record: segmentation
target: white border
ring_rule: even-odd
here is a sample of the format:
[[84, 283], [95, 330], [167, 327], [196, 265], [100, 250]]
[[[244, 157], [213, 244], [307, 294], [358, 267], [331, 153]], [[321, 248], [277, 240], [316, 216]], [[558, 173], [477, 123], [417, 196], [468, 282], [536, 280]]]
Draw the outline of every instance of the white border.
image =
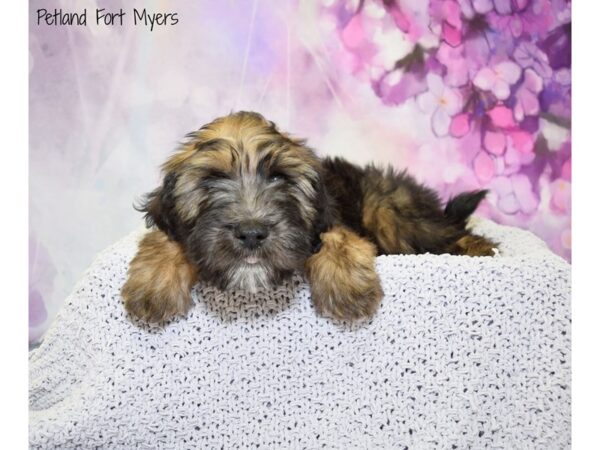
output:
[[598, 445], [598, 406], [600, 402], [600, 352], [598, 348], [600, 341], [598, 330], [600, 330], [600, 295], [597, 282], [600, 278], [600, 264], [598, 240], [600, 233], [600, 204], [598, 200], [600, 192], [600, 111], [600, 76], [598, 56], [600, 9], [599, 2], [580, 1], [573, 4], [573, 131], [573, 233], [572, 261], [573, 273], [572, 321], [573, 403], [573, 449], [587, 449]]
[[0, 382], [1, 416], [2, 431], [0, 439], [3, 448], [19, 449], [28, 447], [28, 362], [27, 358], [28, 340], [28, 150], [28, 49], [27, 44], [28, 2], [3, 2], [1, 15], [4, 19], [0, 28], [1, 51], [3, 66], [0, 98], [2, 99], [2, 143], [0, 147], [0, 166], [3, 172], [0, 177], [2, 198], [1, 202], [2, 218], [0, 269], [2, 276], [2, 324], [0, 328], [0, 345], [2, 349], [2, 366]]
[[[600, 134], [600, 74], [598, 58], [598, 30], [600, 18], [600, 5], [596, 2], [576, 2], [573, 6], [573, 84], [574, 88], [573, 141], [573, 374], [573, 449], [587, 449], [598, 441], [598, 406], [600, 402], [600, 336], [600, 295], [595, 281], [600, 278], [600, 266], [598, 242], [600, 223], [598, 197], [600, 193]], [[28, 53], [27, 46], [28, 2], [17, 1], [3, 3], [3, 21], [0, 38], [4, 68], [1, 85], [3, 137], [1, 155], [2, 177], [2, 244], [1, 270], [3, 282], [3, 321], [0, 331], [3, 364], [0, 386], [2, 434], [0, 438], [4, 448], [27, 448], [27, 421], [28, 417], [27, 394], [28, 377], [27, 366], [27, 313], [28, 229], [27, 212], [28, 175], [27, 171], [28, 151], [27, 107], [28, 103]]]

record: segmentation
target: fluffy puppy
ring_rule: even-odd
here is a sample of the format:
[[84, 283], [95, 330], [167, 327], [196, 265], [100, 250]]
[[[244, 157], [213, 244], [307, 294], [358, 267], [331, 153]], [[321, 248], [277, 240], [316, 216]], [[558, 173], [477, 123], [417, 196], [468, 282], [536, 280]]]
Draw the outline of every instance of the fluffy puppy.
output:
[[466, 230], [466, 221], [485, 195], [485, 191], [463, 193], [448, 202], [444, 208], [435, 192], [419, 184], [407, 174], [371, 167], [361, 168], [341, 159], [319, 159], [304, 142], [279, 131], [274, 123], [253, 112], [238, 112], [215, 120], [189, 135], [178, 151], [163, 164], [164, 179], [161, 187], [148, 194], [139, 209], [146, 213], [147, 226], [155, 228], [140, 241], [138, 252], [131, 262], [122, 293], [128, 313], [145, 320], [158, 322], [186, 312], [191, 305], [190, 290], [199, 278], [222, 289], [252, 291], [277, 285], [296, 271], [304, 272], [309, 280], [314, 305], [320, 313], [340, 319], [355, 319], [372, 315], [383, 295], [375, 265], [376, 254], [446, 253], [489, 257], [495, 244]]

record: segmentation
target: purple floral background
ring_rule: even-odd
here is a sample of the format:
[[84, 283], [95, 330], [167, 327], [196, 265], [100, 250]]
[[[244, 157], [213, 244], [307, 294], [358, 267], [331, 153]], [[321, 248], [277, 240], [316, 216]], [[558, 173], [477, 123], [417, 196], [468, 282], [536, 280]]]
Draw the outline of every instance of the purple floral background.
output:
[[[49, 0], [30, 1], [30, 341], [38, 340], [96, 253], [142, 223], [132, 201], [159, 183], [158, 167], [185, 133], [231, 110], [248, 109], [260, 111], [289, 131], [307, 138], [321, 155], [338, 154], [358, 163], [387, 163], [410, 172], [439, 191], [443, 199], [464, 189], [489, 188], [490, 196], [477, 212], [501, 223], [527, 228], [544, 239], [558, 255], [571, 259], [571, 6], [568, 0], [451, 0], [291, 1], [279, 0], [150, 2]], [[76, 11], [89, 8], [87, 27], [37, 26], [36, 8]], [[158, 27], [153, 31], [132, 24], [132, 7], [157, 12], [178, 12], [179, 24]], [[103, 27], [93, 24], [95, 7], [126, 11], [124, 26]]]

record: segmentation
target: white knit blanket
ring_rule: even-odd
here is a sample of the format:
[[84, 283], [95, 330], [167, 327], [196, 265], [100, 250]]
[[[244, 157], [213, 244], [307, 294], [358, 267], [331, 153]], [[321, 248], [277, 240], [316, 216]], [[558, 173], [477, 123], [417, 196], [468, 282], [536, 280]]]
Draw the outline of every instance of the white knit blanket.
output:
[[380, 256], [377, 266], [386, 295], [376, 316], [368, 324], [341, 324], [315, 315], [304, 279], [297, 277], [275, 292], [225, 294], [201, 285], [194, 290], [195, 305], [189, 315], [163, 328], [132, 323], [125, 315], [119, 292], [142, 232], [135, 232], [101, 253], [71, 294], [41, 344], [30, 356], [30, 443], [32, 448], [150, 448], [307, 448], [370, 449], [379, 448], [428, 449], [432, 448], [561, 449], [570, 447], [570, 265], [549, 251], [542, 241], [527, 232], [481, 220], [475, 230], [501, 242], [499, 255], [489, 259], [445, 255]]

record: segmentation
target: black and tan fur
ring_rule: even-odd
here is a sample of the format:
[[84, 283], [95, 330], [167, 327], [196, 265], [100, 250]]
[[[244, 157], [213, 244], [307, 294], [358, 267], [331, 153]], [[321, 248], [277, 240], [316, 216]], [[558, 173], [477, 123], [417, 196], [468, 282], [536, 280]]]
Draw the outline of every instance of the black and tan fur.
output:
[[493, 243], [466, 230], [466, 222], [485, 195], [485, 191], [463, 193], [448, 202], [443, 209], [435, 192], [419, 184], [407, 174], [371, 167], [361, 168], [341, 159], [319, 159], [304, 141], [290, 137], [257, 113], [239, 112], [218, 119], [190, 134], [179, 150], [163, 165], [164, 179], [162, 186], [149, 194], [140, 209], [145, 212], [148, 225], [157, 227], [141, 241], [138, 253], [131, 262], [126, 283], [122, 291], [126, 309], [134, 316], [150, 321], [161, 321], [186, 312], [191, 304], [190, 291], [197, 278], [223, 289], [241, 289], [250, 291], [279, 284], [297, 270], [304, 272], [309, 280], [314, 305], [320, 313], [340, 319], [354, 319], [373, 315], [383, 295], [375, 267], [376, 254], [448, 253], [475, 256], [492, 256]]

